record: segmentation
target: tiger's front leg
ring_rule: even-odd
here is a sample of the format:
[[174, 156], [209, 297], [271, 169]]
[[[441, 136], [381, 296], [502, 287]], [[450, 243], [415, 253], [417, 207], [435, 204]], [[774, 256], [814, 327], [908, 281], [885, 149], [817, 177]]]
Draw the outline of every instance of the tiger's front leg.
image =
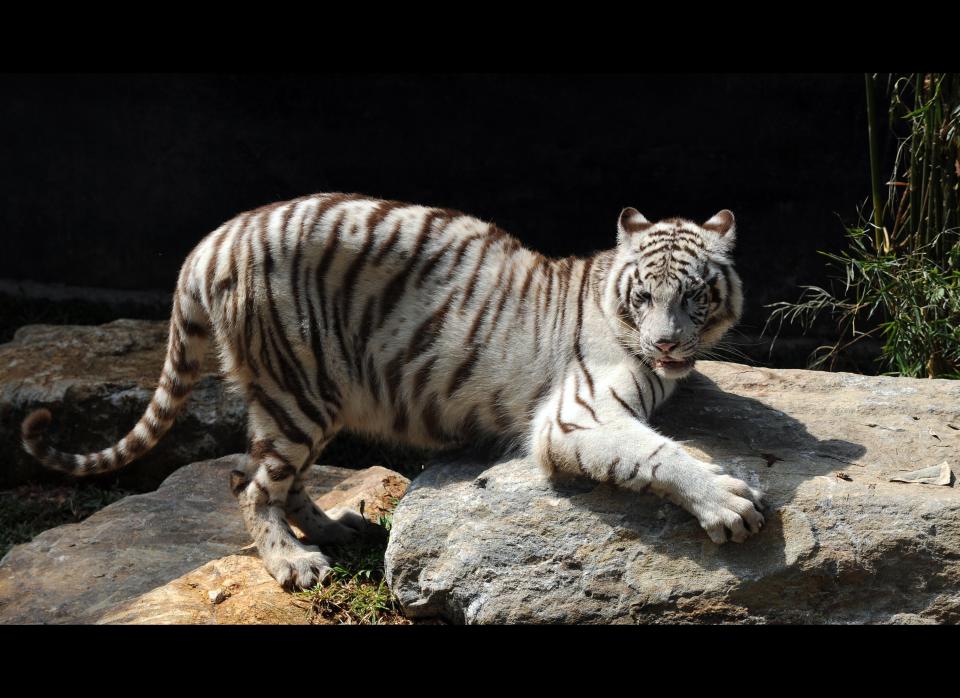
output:
[[[764, 522], [762, 493], [741, 480], [729, 475], [719, 466], [696, 459], [674, 442], [653, 430], [645, 423], [642, 398], [624, 387], [618, 390], [611, 385], [597, 386], [593, 395], [585, 394], [583, 381], [566, 381], [562, 390], [541, 409], [534, 424], [533, 454], [548, 473], [563, 471], [588, 477], [639, 492], [651, 491], [681, 506], [694, 515], [712, 540], [719, 544], [731, 540], [739, 542], [758, 532]], [[570, 392], [580, 387], [578, 394]]]

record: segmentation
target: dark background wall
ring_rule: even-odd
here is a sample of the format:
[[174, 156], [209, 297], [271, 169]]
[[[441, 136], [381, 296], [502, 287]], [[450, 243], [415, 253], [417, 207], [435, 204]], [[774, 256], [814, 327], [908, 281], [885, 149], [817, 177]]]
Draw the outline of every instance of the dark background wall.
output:
[[842, 247], [842, 218], [851, 221], [870, 191], [862, 75], [472, 76], [121, 76], [0, 76], [0, 175], [5, 204], [0, 210], [0, 278], [122, 289], [172, 289], [182, 258], [201, 237], [236, 212], [315, 191], [350, 191], [459, 209], [500, 225], [531, 246], [553, 255], [584, 254], [613, 245], [618, 211], [631, 204], [653, 219], [677, 215], [704, 220], [722, 207], [736, 212], [739, 232], [738, 265], [748, 291], [743, 331], [756, 334], [768, 315], [764, 303], [798, 297], [798, 283], [825, 283], [824, 263], [815, 250]]

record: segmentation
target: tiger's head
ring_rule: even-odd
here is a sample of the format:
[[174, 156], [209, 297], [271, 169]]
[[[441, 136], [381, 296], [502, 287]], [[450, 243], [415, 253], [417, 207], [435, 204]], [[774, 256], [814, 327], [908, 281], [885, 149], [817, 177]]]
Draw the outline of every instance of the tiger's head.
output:
[[615, 306], [614, 330], [623, 345], [661, 376], [672, 379], [682, 378], [692, 370], [698, 355], [713, 346], [740, 318], [743, 302], [741, 282], [732, 265], [731, 255], [735, 239], [735, 221], [732, 212], [724, 209], [702, 224], [676, 218], [651, 223], [634, 208], [625, 208], [620, 215], [618, 223], [618, 244], [610, 274], [609, 298]]

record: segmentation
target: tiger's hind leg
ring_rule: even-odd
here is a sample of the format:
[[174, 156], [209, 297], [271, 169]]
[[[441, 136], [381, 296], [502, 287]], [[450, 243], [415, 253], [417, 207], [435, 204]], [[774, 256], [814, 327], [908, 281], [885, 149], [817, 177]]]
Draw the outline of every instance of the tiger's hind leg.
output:
[[246, 526], [254, 541], [266, 569], [285, 589], [310, 588], [323, 580], [332, 568], [332, 561], [316, 545], [305, 545], [297, 539], [287, 521], [287, 510], [290, 493], [298, 474], [312, 463], [317, 451], [315, 444], [321, 443], [328, 435], [318, 434], [310, 445], [288, 439], [258, 402], [250, 404], [250, 430], [252, 441], [249, 476], [236, 471], [232, 475], [232, 486], [237, 497]]

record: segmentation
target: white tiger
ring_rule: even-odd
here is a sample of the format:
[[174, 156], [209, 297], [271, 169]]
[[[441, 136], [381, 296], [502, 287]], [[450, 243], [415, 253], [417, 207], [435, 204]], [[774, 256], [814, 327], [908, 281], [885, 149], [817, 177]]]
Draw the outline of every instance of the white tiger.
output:
[[[352, 539], [368, 525], [356, 513], [324, 514], [306, 495], [299, 477], [341, 428], [426, 447], [444, 447], [486, 437], [533, 454], [546, 471], [578, 473], [639, 492], [654, 491], [690, 511], [714, 542], [743, 541], [763, 525], [761, 493], [716, 466], [696, 459], [648, 426], [647, 419], [691, 370], [698, 353], [716, 343], [740, 316], [743, 294], [730, 257], [735, 235], [733, 215], [725, 209], [701, 225], [677, 218], [652, 223], [630, 207], [619, 216], [617, 247], [586, 259], [549, 259], [525, 248], [495, 226], [458, 212], [342, 194], [320, 194], [264, 207], [235, 217], [202, 240], [184, 262], [174, 296], [168, 352], [159, 383], [148, 409], [130, 433], [109, 449], [88, 455], [67, 454], [50, 447], [43, 435], [52, 418], [48, 410], [35, 411], [23, 422], [23, 446], [47, 466], [82, 476], [121, 468], [153, 447], [171, 425], [192, 387], [210, 340], [219, 352], [222, 372], [248, 400], [251, 474], [235, 472], [232, 483], [248, 529], [270, 574], [286, 588], [315, 586], [330, 571], [332, 560], [316, 546]], [[306, 533], [307, 544], [295, 538], [287, 519]]]

